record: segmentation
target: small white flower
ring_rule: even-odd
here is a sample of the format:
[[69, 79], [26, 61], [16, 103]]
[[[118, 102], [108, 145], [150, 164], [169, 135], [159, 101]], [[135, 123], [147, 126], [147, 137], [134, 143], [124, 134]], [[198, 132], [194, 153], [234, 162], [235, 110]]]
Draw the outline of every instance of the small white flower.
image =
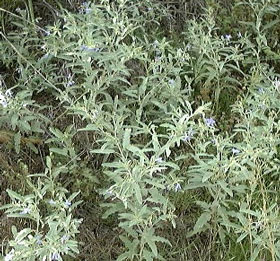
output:
[[241, 32], [238, 32], [237, 36], [239, 37], [237, 38], [241, 38], [242, 36]]

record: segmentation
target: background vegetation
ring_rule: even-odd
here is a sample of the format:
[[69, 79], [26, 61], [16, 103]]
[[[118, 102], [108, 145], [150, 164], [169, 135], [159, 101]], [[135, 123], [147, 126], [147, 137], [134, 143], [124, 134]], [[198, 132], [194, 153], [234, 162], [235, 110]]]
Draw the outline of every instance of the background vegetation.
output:
[[280, 0], [160, 1], [103, 0], [90, 2], [74, 1], [12, 1], [2, 0], [1, 5], [0, 58], [0, 230], [1, 254], [4, 260], [203, 260], [280, 260], [279, 166], [280, 60], [279, 32]]

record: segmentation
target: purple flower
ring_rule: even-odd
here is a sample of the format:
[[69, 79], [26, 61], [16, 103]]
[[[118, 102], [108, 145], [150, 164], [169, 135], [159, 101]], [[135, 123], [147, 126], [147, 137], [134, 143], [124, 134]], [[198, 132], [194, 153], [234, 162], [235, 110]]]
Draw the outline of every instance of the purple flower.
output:
[[100, 48], [96, 47], [94, 48], [90, 48], [90, 51], [97, 52], [101, 51], [100, 50]]
[[226, 36], [225, 34], [225, 38], [227, 41], [231, 41], [229, 40], [233, 37], [229, 34], [227, 34]]
[[24, 208], [22, 212], [20, 214], [24, 215], [25, 214], [29, 214], [30, 213], [30, 209], [28, 208]]
[[216, 145], [217, 142], [216, 139], [212, 139], [211, 142], [212, 144]]
[[159, 44], [159, 43], [156, 39], [153, 44], [154, 48], [156, 48]]
[[71, 80], [67, 82], [67, 87], [73, 86], [75, 83], [75, 81]]
[[91, 12], [92, 10], [92, 9], [87, 7], [86, 9], [85, 7], [85, 13], [87, 14]]
[[214, 127], [215, 123], [216, 123], [214, 119], [212, 118], [207, 118], [206, 117], [205, 122], [208, 127]]
[[37, 235], [35, 236], [36, 242], [38, 245], [42, 245], [42, 239], [41, 241], [42, 236], [41, 235]]
[[234, 149], [233, 147], [232, 152], [234, 155], [240, 153], [240, 150], [239, 150], [235, 148]]
[[67, 235], [63, 235], [61, 239], [61, 243], [65, 243], [69, 238], [69, 236]]
[[57, 261], [59, 259], [60, 255], [57, 253], [53, 253], [51, 257], [51, 260], [53, 261]]
[[109, 197], [113, 195], [113, 193], [111, 189], [108, 190], [104, 193], [107, 195], [109, 195]]
[[174, 188], [175, 192], [176, 192], [182, 189], [180, 184], [178, 183], [176, 183]]
[[172, 79], [170, 79], [168, 83], [171, 85], [174, 85], [175, 83], [176, 82]]
[[79, 48], [83, 51], [86, 50], [88, 47], [85, 45], [83, 45]]
[[194, 132], [191, 128], [185, 135], [182, 140], [187, 142], [191, 142], [189, 141], [193, 138]]
[[79, 13], [83, 14], [83, 13], [87, 14], [91, 12], [92, 10], [90, 7], [90, 2], [84, 2], [83, 4], [82, 2], [81, 10], [80, 8]]
[[42, 59], [46, 59], [50, 57], [51, 56], [50, 53], [46, 53], [43, 57], [42, 55]]
[[162, 157], [158, 157], [160, 158], [155, 159], [155, 162], [158, 163], [162, 163], [163, 161]]
[[71, 206], [71, 202], [67, 200], [66, 200], [64, 204], [66, 208], [67, 207], [70, 207]]
[[89, 47], [85, 45], [83, 45], [79, 48], [83, 51], [95, 52], [99, 52], [100, 50], [100, 48], [94, 47], [96, 48]]

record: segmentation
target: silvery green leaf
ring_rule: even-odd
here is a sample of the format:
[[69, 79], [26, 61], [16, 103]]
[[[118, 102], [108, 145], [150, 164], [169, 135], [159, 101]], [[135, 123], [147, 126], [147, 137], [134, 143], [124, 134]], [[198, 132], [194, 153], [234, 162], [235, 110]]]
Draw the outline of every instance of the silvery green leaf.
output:
[[17, 154], [20, 152], [21, 137], [21, 133], [19, 132], [17, 132], [14, 136], [14, 138], [15, 150]]
[[68, 150], [65, 148], [62, 149], [58, 148], [50, 148], [49, 150], [54, 153], [65, 156], [68, 156]]
[[110, 154], [115, 153], [115, 150], [111, 149], [93, 149], [95, 150], [90, 150], [91, 153], [102, 154]]
[[143, 202], [141, 190], [140, 186], [136, 183], [133, 184], [133, 188], [137, 201], [140, 202], [138, 203], [142, 205]]
[[203, 173], [202, 182], [204, 183], [210, 179], [211, 177], [215, 175], [215, 172], [208, 171]]
[[127, 148], [130, 144], [131, 128], [126, 128], [124, 132], [123, 138], [123, 142], [122, 144], [123, 148]]
[[201, 215], [196, 222], [195, 226], [194, 227], [194, 231], [195, 233], [200, 232], [201, 229], [204, 228], [205, 225], [208, 224], [208, 220], [209, 222], [211, 218], [211, 214], [207, 212], [206, 213], [202, 213]]
[[13, 191], [9, 189], [7, 189], [7, 192], [12, 199], [16, 199], [23, 202], [24, 201], [24, 197], [14, 191]]
[[228, 189], [228, 184], [224, 181], [219, 181], [217, 182], [221, 187], [229, 196], [233, 197], [233, 193], [231, 189], [229, 187]]

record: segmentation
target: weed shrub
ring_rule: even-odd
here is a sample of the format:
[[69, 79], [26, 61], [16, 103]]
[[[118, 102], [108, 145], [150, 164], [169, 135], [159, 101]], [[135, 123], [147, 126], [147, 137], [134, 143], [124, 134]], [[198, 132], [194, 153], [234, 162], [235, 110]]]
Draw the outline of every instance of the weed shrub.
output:
[[[98, 192], [99, 196], [95, 203], [102, 207], [104, 219], [112, 218], [117, 222], [119, 237], [122, 243], [117, 260], [205, 260], [210, 257], [214, 260], [276, 260], [280, 259], [278, 194], [279, 188], [279, 103], [280, 81], [276, 69], [278, 54], [278, 39], [276, 35], [280, 6], [279, 1], [237, 1], [233, 7], [236, 17], [242, 17], [242, 6], [248, 6], [250, 19], [242, 22], [239, 28], [227, 29], [216, 16], [211, 2], [200, 17], [187, 21], [177, 43], [163, 36], [162, 19], [170, 18], [168, 11], [161, 3], [150, 1], [104, 1], [82, 3], [77, 13], [62, 9], [56, 22], [43, 28], [34, 23], [27, 11], [18, 9], [16, 14], [10, 14], [12, 25], [8, 33], [1, 32], [0, 54], [3, 71], [1, 75], [0, 112], [1, 138], [4, 149], [24, 161], [27, 151], [34, 159], [40, 153], [42, 164], [40, 174], [31, 172], [32, 166], [24, 165], [28, 169], [23, 178], [24, 187], [11, 183], [6, 190], [11, 202], [1, 207], [8, 217], [27, 221], [23, 227], [12, 227], [12, 238], [2, 244], [4, 260], [77, 260], [81, 245], [77, 237], [83, 219], [77, 213], [90, 202]], [[178, 230], [176, 214], [181, 206], [176, 196], [184, 202], [189, 195], [194, 195], [189, 207], [196, 210], [192, 222], [183, 217], [189, 227], [187, 233], [178, 235], [191, 247], [182, 245], [174, 252], [175, 241], [163, 229], [171, 223], [173, 231]], [[193, 246], [190, 242], [206, 235], [211, 239], [209, 256], [191, 257]], [[4, 178], [22, 171], [3, 166], [2, 172]], [[236, 254], [236, 248], [242, 249]]]

